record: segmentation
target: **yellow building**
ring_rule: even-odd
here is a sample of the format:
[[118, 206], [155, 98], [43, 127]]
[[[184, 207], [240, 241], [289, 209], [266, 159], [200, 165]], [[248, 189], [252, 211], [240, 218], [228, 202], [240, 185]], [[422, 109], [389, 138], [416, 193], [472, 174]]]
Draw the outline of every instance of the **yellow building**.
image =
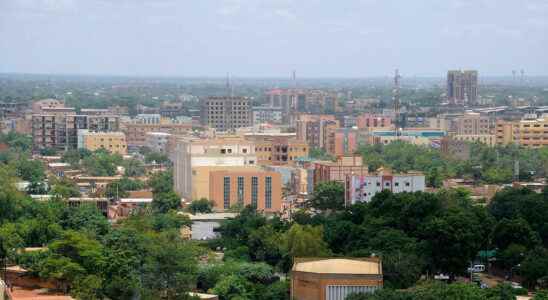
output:
[[498, 121], [496, 127], [496, 143], [500, 145], [515, 144], [530, 148], [537, 148], [548, 145], [548, 117], [545, 118], [529, 120], [511, 121]]
[[94, 151], [100, 149], [105, 149], [112, 153], [124, 155], [127, 154], [127, 146], [125, 134], [122, 132], [84, 132], [81, 137], [82, 141], [81, 147], [89, 150]]

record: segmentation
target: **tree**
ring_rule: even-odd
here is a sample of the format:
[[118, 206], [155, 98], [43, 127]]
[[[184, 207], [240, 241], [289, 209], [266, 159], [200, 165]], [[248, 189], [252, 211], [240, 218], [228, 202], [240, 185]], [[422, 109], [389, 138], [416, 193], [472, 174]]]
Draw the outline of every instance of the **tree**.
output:
[[214, 202], [209, 200], [206, 198], [202, 198], [198, 200], [194, 200], [189, 204], [187, 208], [189, 212], [193, 214], [200, 213], [211, 213], [214, 205]]
[[498, 223], [494, 229], [493, 236], [493, 242], [499, 249], [503, 249], [507, 248], [511, 244], [519, 244], [529, 248], [533, 247], [540, 243], [539, 238], [537, 234], [533, 231], [527, 221], [521, 218], [509, 220], [510, 219], [503, 219]]
[[124, 175], [130, 177], [134, 177], [143, 176], [145, 173], [145, 168], [143, 164], [140, 160], [134, 159], [125, 160], [123, 164], [125, 168]]
[[16, 172], [17, 176], [24, 180], [32, 182], [37, 182], [42, 181], [45, 177], [45, 172], [43, 164], [39, 161], [35, 160], [31, 160], [23, 156], [15, 162]]
[[102, 236], [109, 232], [110, 226], [108, 221], [94, 204], [81, 204], [80, 206], [74, 207], [67, 207], [64, 212], [61, 220], [61, 224], [65, 229], [69, 229], [83, 231], [96, 236]]
[[62, 178], [60, 179], [51, 179], [52, 187], [50, 191], [50, 194], [57, 198], [63, 199], [67, 199], [71, 197], [79, 197], [81, 194], [78, 186], [75, 182], [70, 180], [66, 178]]
[[521, 264], [521, 275], [525, 278], [527, 283], [530, 287], [534, 287], [539, 284], [540, 279], [548, 280], [548, 249], [541, 247], [537, 247], [529, 252]]
[[250, 283], [246, 279], [241, 276], [233, 275], [228, 275], [220, 280], [215, 286], [212, 290], [215, 294], [219, 295], [221, 300], [228, 300], [232, 299], [245, 300], [252, 300], [252, 287]]
[[90, 175], [95, 176], [113, 176], [116, 174], [117, 166], [122, 163], [122, 157], [117, 154], [111, 154], [106, 151], [101, 150], [97, 150], [90, 156], [84, 158], [82, 163], [84, 168]]
[[309, 202], [309, 206], [316, 209], [324, 211], [327, 210], [338, 210], [343, 209], [345, 204], [344, 195], [344, 187], [341, 183], [333, 181], [328, 182], [324, 182], [320, 183], [316, 186], [313, 194]]
[[173, 190], [173, 175], [171, 171], [164, 171], [166, 172], [162, 172], [156, 173], [149, 179], [148, 184], [152, 189], [153, 193], [160, 193], [169, 192]]
[[318, 257], [327, 256], [331, 253], [323, 239], [323, 231], [322, 227], [314, 227], [306, 225], [293, 224], [289, 230], [285, 233], [284, 240], [284, 247], [286, 251], [291, 258], [300, 257]]
[[533, 300], [548, 300], [548, 290], [541, 290], [543, 291], [538, 291], [533, 298]]
[[181, 199], [178, 194], [172, 191], [168, 191], [170, 192], [155, 193], [153, 197], [152, 206], [154, 210], [160, 213], [166, 213], [170, 210], [177, 210], [180, 206]]

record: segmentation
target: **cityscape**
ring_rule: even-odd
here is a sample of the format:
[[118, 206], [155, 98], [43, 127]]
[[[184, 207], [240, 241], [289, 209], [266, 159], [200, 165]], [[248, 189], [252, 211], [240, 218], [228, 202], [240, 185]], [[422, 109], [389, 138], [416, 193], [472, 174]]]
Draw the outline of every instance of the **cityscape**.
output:
[[[442, 32], [456, 42], [434, 50], [421, 37], [402, 48], [401, 61], [382, 45], [392, 37], [378, 37], [372, 28], [354, 41], [356, 27], [322, 20], [309, 29], [310, 17], [340, 15], [338, 5], [301, 3], [267, 0], [262, 5], [244, 0], [188, 4], [170, 0], [115, 3], [108, 1], [5, 0], [0, 6], [0, 34], [7, 36], [0, 48], [0, 96], [0, 300], [148, 300], [256, 300], [548, 300], [548, 81], [546, 59], [537, 48], [523, 49], [510, 44], [498, 54], [490, 46], [520, 39], [546, 47], [548, 6], [537, 0], [528, 0], [523, 7], [508, 1], [448, 1], [430, 7], [441, 14], [468, 11], [471, 15], [448, 19]], [[475, 5], [480, 12], [492, 10], [502, 15], [532, 13], [536, 18], [524, 23], [510, 23], [487, 14], [480, 18], [495, 25], [457, 35], [452, 26], [468, 26], [477, 13], [467, 9]], [[415, 12], [428, 6], [424, 0], [412, 5], [352, 0], [349, 9], [372, 9], [389, 18], [394, 4]], [[398, 35], [396, 46], [407, 32], [420, 28], [433, 40], [436, 35], [425, 27], [439, 25], [436, 13], [421, 11], [425, 19], [401, 29], [387, 26], [384, 32]], [[355, 44], [378, 51], [364, 55], [372, 73], [355, 74], [363, 68], [345, 45]], [[275, 48], [272, 39], [283, 32], [295, 53]], [[197, 32], [180, 27], [182, 42], [172, 35], [171, 22], [190, 22]], [[155, 45], [131, 50], [140, 40], [155, 41]], [[322, 47], [315, 38], [324, 34], [325, 49], [301, 52]], [[98, 27], [86, 37], [80, 36], [91, 24]], [[40, 35], [54, 29], [50, 44]], [[465, 45], [475, 39], [477, 56]], [[34, 37], [44, 50], [27, 46]], [[337, 49], [333, 44], [345, 39], [351, 40]], [[528, 27], [528, 36], [515, 32]], [[208, 43], [216, 39], [221, 42], [215, 48]], [[219, 33], [209, 27], [218, 21]], [[84, 45], [89, 49], [67, 54]], [[202, 27], [194, 19], [205, 17]], [[509, 50], [516, 56], [501, 58]]]

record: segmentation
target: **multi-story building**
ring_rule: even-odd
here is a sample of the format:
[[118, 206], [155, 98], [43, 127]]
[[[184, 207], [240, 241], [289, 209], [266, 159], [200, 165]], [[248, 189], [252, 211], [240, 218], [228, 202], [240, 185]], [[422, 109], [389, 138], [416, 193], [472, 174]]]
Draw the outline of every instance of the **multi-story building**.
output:
[[237, 204], [244, 206], [250, 205], [258, 209], [267, 212], [277, 212], [281, 210], [282, 186], [280, 173], [261, 170], [255, 167], [248, 167], [237, 170], [223, 170], [211, 171], [209, 174], [209, 199], [213, 201], [216, 210], [225, 210]]
[[360, 129], [368, 129], [372, 128], [385, 129], [393, 127], [392, 120], [390, 116], [365, 113], [356, 117], [356, 126]]
[[308, 145], [305, 141], [296, 138], [294, 133], [276, 133], [272, 134], [246, 134], [245, 136], [246, 140], [253, 141], [255, 145], [255, 151], [258, 160], [258, 164], [265, 165], [293, 165], [298, 159], [308, 157], [309, 150]]
[[266, 92], [265, 97], [267, 100], [269, 106], [275, 108], [281, 108], [282, 112], [282, 122], [290, 125], [294, 124], [294, 115], [296, 111], [298, 102], [305, 103], [306, 96], [305, 91], [296, 89], [274, 89]]
[[187, 111], [183, 103], [181, 102], [171, 102], [165, 101], [161, 103], [159, 112], [162, 117], [173, 118], [184, 115], [188, 112]]
[[456, 135], [487, 135], [491, 134], [491, 131], [489, 123], [490, 120], [488, 116], [482, 116], [480, 113], [468, 112], [463, 115], [458, 117], [455, 119], [456, 125]]
[[501, 145], [512, 144], [516, 144], [530, 148], [537, 148], [548, 145], [548, 117], [539, 119], [515, 121], [498, 121], [496, 125], [496, 134], [497, 144]]
[[343, 183], [345, 180], [347, 175], [357, 174], [358, 175], [368, 175], [368, 169], [367, 165], [364, 165], [361, 156], [346, 156], [344, 157], [339, 157], [336, 162], [327, 161], [323, 161], [314, 163], [314, 186], [317, 186], [319, 183], [331, 181], [337, 181]]
[[368, 136], [367, 132], [359, 129], [353, 128], [336, 128], [328, 130], [327, 137], [326, 149], [327, 153], [335, 156], [352, 155], [357, 151], [359, 146], [368, 142]]
[[326, 149], [327, 145], [327, 139], [329, 130], [335, 129], [340, 127], [339, 122], [333, 115], [314, 115], [302, 114], [298, 116], [297, 125], [297, 138], [301, 140], [305, 140], [309, 146], [313, 148]]
[[73, 108], [47, 108], [41, 107], [42, 113], [32, 115], [32, 122], [33, 148], [36, 150], [44, 148], [53, 148], [61, 150], [76, 149], [78, 141], [78, 130], [85, 129], [96, 132], [110, 132], [119, 130], [119, 116], [109, 115], [76, 115]]
[[174, 156], [174, 188], [183, 198], [191, 200], [198, 199], [203, 195], [198, 195], [193, 188], [199, 184], [195, 181], [200, 177], [209, 179], [209, 174], [205, 175], [200, 175], [197, 168], [202, 167], [232, 167], [253, 166], [257, 164], [257, 157], [255, 153], [255, 144], [242, 138], [232, 138], [202, 139], [197, 139], [181, 138], [177, 140]]
[[168, 144], [170, 137], [171, 139], [172, 134], [163, 132], [147, 132], [145, 138], [145, 146], [149, 148], [151, 150], [155, 152], [164, 153], [168, 153]]
[[472, 143], [476, 142], [485, 144], [489, 146], [494, 146], [497, 144], [497, 140], [496, 135], [492, 134], [462, 134], [460, 135], [453, 135], [451, 138], [454, 140], [466, 142], [472, 142]]
[[478, 93], [478, 71], [466, 70], [465, 71], [459, 70], [452, 70], [448, 71], [447, 78], [447, 97], [450, 103], [456, 105], [466, 105], [473, 104], [477, 103]]
[[351, 174], [346, 177], [345, 200], [348, 205], [357, 203], [358, 202], [369, 202], [378, 193], [384, 190], [389, 190], [394, 193], [407, 192], [416, 192], [425, 190], [425, 178], [424, 174], [417, 172], [411, 172], [403, 174], [394, 174], [390, 171], [381, 169], [375, 173], [366, 175]]
[[252, 111], [252, 115], [253, 125], [265, 123], [278, 124], [282, 124], [283, 118], [283, 111], [281, 107], [276, 107], [261, 106], [257, 107], [253, 107]]
[[230, 97], [227, 96], [223, 97], [209, 97], [201, 100], [202, 118], [202, 124], [218, 131], [233, 131], [239, 128], [251, 126], [251, 99], [244, 97]]
[[123, 155], [127, 154], [127, 145], [125, 135], [123, 132], [92, 132], [88, 130], [78, 130], [78, 148], [83, 148], [88, 150], [93, 151], [100, 149], [104, 149], [114, 154], [118, 154]]
[[464, 141], [452, 139], [452, 138], [448, 136], [441, 139], [440, 146], [441, 153], [449, 157], [454, 159], [465, 160], [470, 160], [470, 144]]
[[148, 114], [146, 115], [139, 115], [134, 119], [123, 124], [123, 131], [125, 132], [129, 148], [130, 147], [138, 147], [145, 146], [146, 144], [147, 133], [154, 132], [168, 133], [174, 135], [188, 135], [192, 132], [194, 125], [192, 122], [179, 121], [167, 118], [163, 118], [158, 114]]

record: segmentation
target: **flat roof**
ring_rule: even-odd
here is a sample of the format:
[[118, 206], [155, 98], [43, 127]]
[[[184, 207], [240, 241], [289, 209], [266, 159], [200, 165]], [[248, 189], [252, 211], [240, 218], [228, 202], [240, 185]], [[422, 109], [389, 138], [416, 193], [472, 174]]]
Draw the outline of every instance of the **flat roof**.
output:
[[295, 263], [292, 270], [302, 272], [328, 274], [344, 274], [367, 275], [378, 275], [382, 274], [381, 263], [373, 261], [356, 259], [334, 258], [327, 258], [318, 260], [299, 262]]

